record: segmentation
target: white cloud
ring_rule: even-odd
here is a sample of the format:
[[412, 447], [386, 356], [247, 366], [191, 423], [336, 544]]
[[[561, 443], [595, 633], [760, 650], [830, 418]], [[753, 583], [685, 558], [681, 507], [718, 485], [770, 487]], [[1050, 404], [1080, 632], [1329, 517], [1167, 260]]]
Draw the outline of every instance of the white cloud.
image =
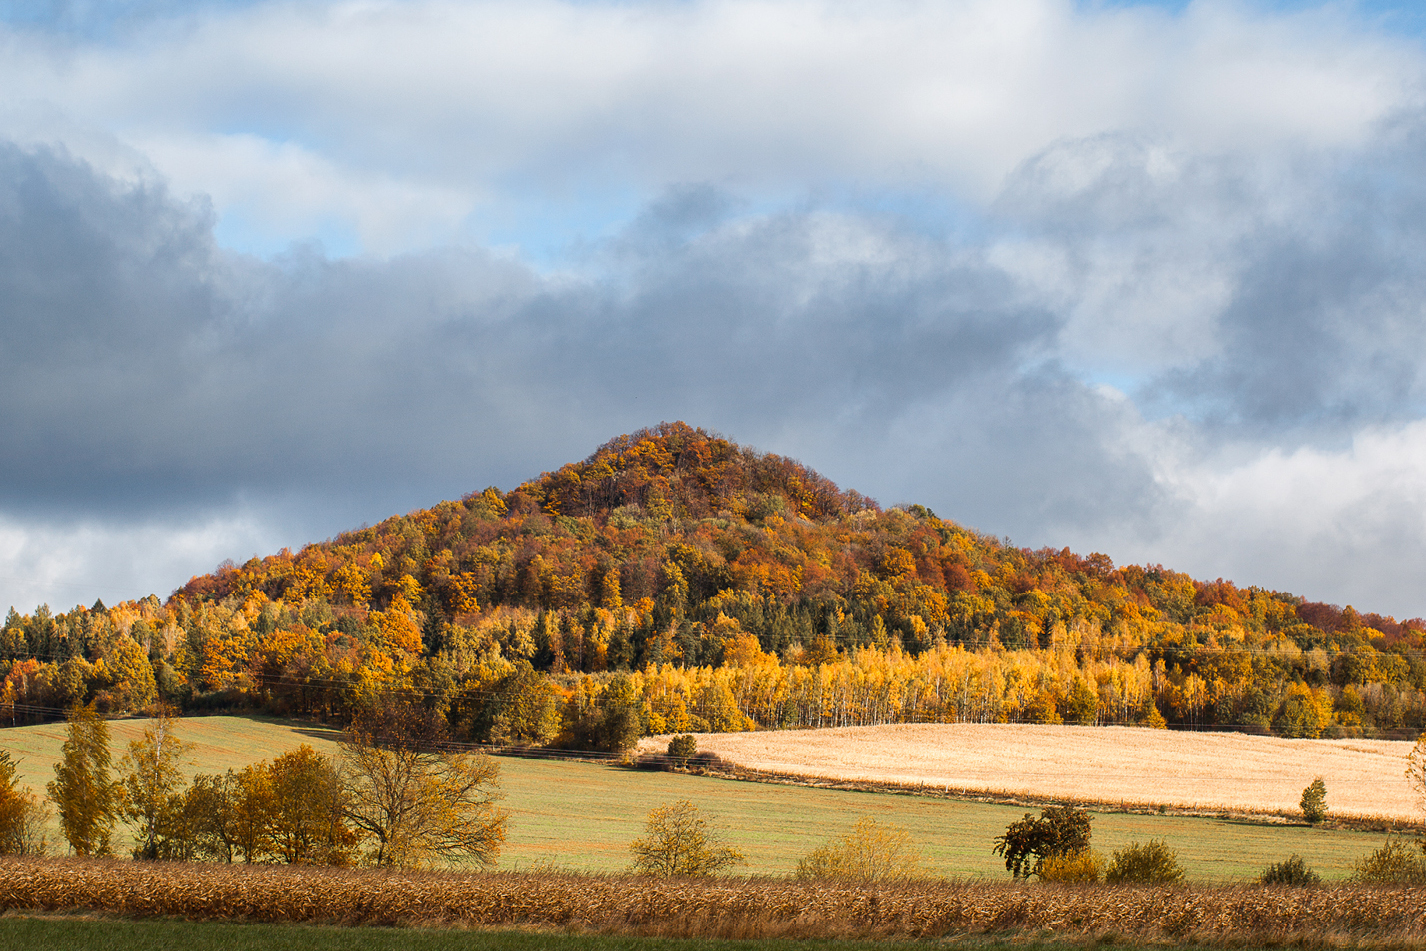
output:
[[991, 198], [1018, 163], [1061, 140], [1138, 128], [1194, 152], [1352, 146], [1368, 140], [1382, 120], [1421, 104], [1422, 57], [1417, 47], [1371, 32], [1339, 11], [1276, 15], [1221, 3], [1195, 3], [1180, 17], [1142, 8], [1085, 8], [1066, 0], [967, 0], [957, 3], [808, 0], [697, 0], [685, 3], [583, 3], [531, 0], [274, 3], [156, 23], [120, 41], [66, 43], [13, 31], [0, 42], [0, 78], [11, 100], [49, 104], [70, 123], [104, 129], [145, 150], [182, 187], [214, 195], [220, 208], [279, 208], [297, 196], [292, 215], [271, 214], [270, 227], [302, 238], [312, 216], [343, 205], [378, 248], [434, 241], [472, 206], [503, 214], [526, 197], [626, 189], [646, 198], [672, 182], [713, 181], [780, 194], [826, 180], [941, 187], [979, 201]]
[[[276, 143], [250, 133], [227, 135], [181, 135], [135, 138], [136, 143], [157, 167], [164, 169], [171, 188], [177, 192], [204, 195], [225, 213], [224, 230], [252, 236], [245, 244], [257, 244], [265, 236], [317, 236], [334, 231], [353, 235], [360, 250], [385, 256], [416, 247], [431, 247], [460, 241], [477, 199], [464, 191], [382, 173], [372, 173], [341, 166], [297, 143]], [[288, 242], [280, 239], [276, 251]]]
[[154, 521], [131, 523], [93, 519], [77, 522], [48, 522], [0, 514], [0, 611], [11, 606], [24, 613], [45, 602], [58, 611], [101, 598], [109, 604], [154, 593], [163, 598], [193, 575], [211, 571], [224, 559], [274, 551], [279, 544], [290, 542], [277, 527], [248, 512], [206, 514], [186, 521]]
[[1426, 566], [1426, 420], [1403, 425], [1366, 428], [1341, 448], [1302, 447], [1294, 450], [1239, 444], [1226, 446], [1196, 445], [1160, 430], [1157, 438], [1141, 430], [1141, 449], [1154, 459], [1159, 482], [1182, 502], [1181, 517], [1162, 520], [1155, 539], [1115, 538], [1125, 560], [1152, 560], [1208, 578], [1224, 576], [1240, 583], [1291, 591], [1315, 600], [1354, 604], [1359, 610], [1392, 613], [1401, 619], [1423, 614]]

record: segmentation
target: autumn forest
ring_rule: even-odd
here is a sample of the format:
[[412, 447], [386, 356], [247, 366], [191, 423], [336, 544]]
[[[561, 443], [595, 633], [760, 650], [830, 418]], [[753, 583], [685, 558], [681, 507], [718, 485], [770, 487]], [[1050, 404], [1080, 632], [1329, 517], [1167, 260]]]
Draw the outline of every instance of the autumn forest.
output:
[[383, 694], [404, 693], [445, 717], [455, 738], [474, 742], [620, 750], [645, 734], [938, 721], [1224, 726], [1296, 737], [1372, 735], [1426, 727], [1426, 621], [1395, 619], [1223, 581], [1200, 581], [1157, 565], [1116, 567], [1106, 555], [1018, 548], [942, 518], [920, 505], [887, 509], [785, 457], [763, 454], [683, 423], [668, 423], [607, 442], [589, 457], [504, 492], [492, 488], [316, 543], [196, 577], [167, 598], [7, 615], [0, 637], [5, 666], [0, 715], [15, 723], [51, 718], [78, 702], [119, 714], [168, 704], [186, 712], [249, 709], [342, 720]]

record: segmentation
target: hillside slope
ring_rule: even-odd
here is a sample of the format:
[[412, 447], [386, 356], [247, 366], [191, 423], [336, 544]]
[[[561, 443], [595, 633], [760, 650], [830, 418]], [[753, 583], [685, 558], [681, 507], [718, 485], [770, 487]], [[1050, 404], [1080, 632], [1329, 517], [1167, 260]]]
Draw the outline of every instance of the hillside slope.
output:
[[503, 492], [493, 488], [317, 543], [194, 578], [169, 599], [7, 617], [0, 646], [12, 663], [0, 702], [15, 718], [91, 698], [110, 710], [138, 709], [160, 697], [188, 708], [258, 704], [279, 711], [336, 715], [374, 693], [399, 687], [444, 708], [458, 733], [480, 739], [621, 747], [639, 732], [805, 725], [855, 725], [915, 720], [1231, 724], [1301, 736], [1422, 728], [1426, 721], [1423, 621], [1404, 622], [1218, 580], [1204, 583], [1160, 566], [1115, 566], [1106, 555], [1014, 548], [917, 507], [886, 510], [787, 458], [760, 453], [681, 422], [611, 439], [588, 458]]

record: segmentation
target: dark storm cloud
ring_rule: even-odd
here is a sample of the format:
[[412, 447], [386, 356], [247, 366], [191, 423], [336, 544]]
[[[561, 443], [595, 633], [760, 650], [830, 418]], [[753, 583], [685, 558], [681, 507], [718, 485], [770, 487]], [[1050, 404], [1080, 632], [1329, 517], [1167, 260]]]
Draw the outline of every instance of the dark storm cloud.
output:
[[[585, 454], [606, 437], [663, 419], [682, 418], [764, 447], [796, 451], [867, 492], [915, 492], [928, 484], [990, 504], [1035, 490], [1052, 470], [1069, 487], [1040, 496], [1029, 512], [1080, 507], [1085, 493], [1115, 487], [1117, 502], [1154, 491], [1146, 472], [1111, 460], [1099, 433], [1116, 411], [1044, 360], [1058, 322], [1011, 279], [972, 250], [945, 246], [886, 225], [817, 212], [728, 221], [729, 199], [710, 189], [679, 189], [609, 245], [605, 278], [546, 277], [482, 253], [448, 251], [385, 261], [332, 261], [300, 249], [272, 263], [236, 257], [214, 247], [208, 210], [176, 202], [160, 188], [123, 186], [52, 153], [0, 149], [0, 397], [6, 453], [0, 463], [5, 505], [58, 511], [139, 512], [296, 491], [388, 498], [392, 487], [450, 495], [496, 481], [504, 485]], [[911, 460], [935, 474], [918, 481]]]

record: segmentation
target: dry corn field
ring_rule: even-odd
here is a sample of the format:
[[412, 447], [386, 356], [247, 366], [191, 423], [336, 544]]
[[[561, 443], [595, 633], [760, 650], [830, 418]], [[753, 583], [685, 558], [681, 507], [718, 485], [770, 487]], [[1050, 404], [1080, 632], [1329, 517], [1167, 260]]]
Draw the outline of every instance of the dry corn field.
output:
[[1052, 931], [1058, 936], [1116, 935], [1183, 942], [1364, 942], [1412, 945], [1426, 940], [1426, 889], [1208, 887], [1180, 888], [1084, 887], [942, 882], [873, 886], [800, 883], [778, 879], [655, 880], [620, 876], [585, 876], [497, 873], [409, 873], [260, 866], [218, 866], [73, 859], [0, 859], [0, 910], [24, 912], [87, 911], [114, 916], [294, 922], [326, 922], [359, 925], [540, 926], [591, 932], [703, 937], [936, 937], [954, 934]]
[[[1411, 742], [1380, 740], [1296, 740], [1229, 733], [1199, 733], [1132, 728], [999, 724], [909, 724], [885, 726], [697, 735], [698, 747], [745, 768], [812, 777], [980, 790], [1109, 803], [1159, 804], [1220, 810], [1296, 812], [1304, 787], [1317, 775], [1326, 779], [1329, 809], [1338, 814], [1420, 819], [1423, 808], [1403, 775]], [[642, 740], [641, 750], [663, 752], [667, 736]]]

